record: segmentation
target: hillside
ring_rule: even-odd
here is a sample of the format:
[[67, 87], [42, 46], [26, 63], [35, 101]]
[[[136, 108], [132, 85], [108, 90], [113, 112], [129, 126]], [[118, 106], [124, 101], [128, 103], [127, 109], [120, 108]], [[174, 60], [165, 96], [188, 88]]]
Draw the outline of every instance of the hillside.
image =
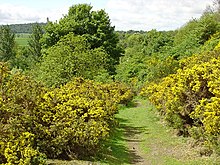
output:
[[[37, 23], [24, 23], [26, 24], [10, 24], [9, 26], [11, 30], [15, 33], [32, 33], [32, 26]], [[40, 26], [44, 27], [46, 24], [47, 23], [38, 23]]]

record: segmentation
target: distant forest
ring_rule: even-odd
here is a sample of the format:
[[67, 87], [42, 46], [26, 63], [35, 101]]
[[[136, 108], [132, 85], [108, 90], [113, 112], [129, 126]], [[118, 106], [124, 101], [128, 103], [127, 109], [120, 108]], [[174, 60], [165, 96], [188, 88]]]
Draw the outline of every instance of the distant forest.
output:
[[[42, 28], [43, 29], [44, 29], [43, 27], [46, 26], [47, 23], [40, 23], [34, 22], [36, 23], [32, 23], [16, 24], [10, 24], [8, 25], [11, 30], [15, 33], [27, 33], [31, 34], [32, 32], [33, 27], [32, 29], [32, 27], [37, 24], [41, 26]], [[124, 33], [131, 34], [138, 33], [142, 34], [146, 32], [146, 31], [141, 30], [139, 31], [135, 30], [123, 31], [119, 30], [121, 31], [117, 31], [117, 32], [122, 34]], [[1, 24], [0, 26], [2, 26]]]
[[[9, 25], [10, 29], [15, 33], [32, 33], [32, 29], [33, 25], [37, 24], [35, 23], [27, 23], [23, 24], [13, 24]], [[43, 27], [47, 24], [45, 23], [36, 23]]]

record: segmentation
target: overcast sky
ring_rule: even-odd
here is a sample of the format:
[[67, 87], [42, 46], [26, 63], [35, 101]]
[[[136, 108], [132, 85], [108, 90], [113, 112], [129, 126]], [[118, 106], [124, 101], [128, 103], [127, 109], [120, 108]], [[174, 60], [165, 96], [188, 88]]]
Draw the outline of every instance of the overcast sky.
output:
[[58, 20], [65, 14], [67, 14], [69, 7], [75, 4], [82, 3], [87, 3], [92, 5], [94, 10], [104, 9], [109, 15], [113, 26], [115, 26], [116, 30], [149, 30], [153, 29], [162, 30], [173, 30], [178, 28], [184, 24], [188, 21], [193, 18], [199, 18], [208, 5], [212, 5], [214, 0], [0, 0], [0, 24], [15, 24], [19, 23], [40, 22], [46, 22], [47, 16], [52, 21]]

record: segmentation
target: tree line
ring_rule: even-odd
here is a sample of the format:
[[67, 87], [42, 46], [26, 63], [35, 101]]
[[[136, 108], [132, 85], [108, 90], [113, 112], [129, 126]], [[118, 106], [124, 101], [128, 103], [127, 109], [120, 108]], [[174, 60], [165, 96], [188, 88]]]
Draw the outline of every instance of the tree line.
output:
[[[39, 26], [43, 27], [47, 24], [45, 23], [27, 23], [23, 24], [12, 24], [8, 25], [9, 27], [12, 31], [13, 32], [17, 34], [22, 33], [26, 33], [31, 34], [32, 32], [32, 27], [36, 24], [41, 25]], [[4, 25], [0, 25], [1, 26], [6, 26]]]

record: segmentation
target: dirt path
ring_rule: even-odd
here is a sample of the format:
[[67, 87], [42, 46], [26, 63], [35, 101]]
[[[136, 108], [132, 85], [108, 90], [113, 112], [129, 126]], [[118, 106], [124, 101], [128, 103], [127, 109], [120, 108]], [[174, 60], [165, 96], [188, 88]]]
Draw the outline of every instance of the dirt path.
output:
[[135, 107], [125, 109], [120, 111], [117, 117], [120, 123], [120, 127], [124, 129], [124, 135], [130, 157], [130, 164], [143, 165], [186, 165], [197, 165], [204, 164], [210, 165], [219, 163], [216, 158], [204, 157], [200, 156], [199, 148], [193, 148], [190, 144], [190, 140], [182, 137], [175, 136], [171, 129], [167, 127], [162, 124], [160, 119], [155, 113], [153, 106], [147, 102], [142, 100], [137, 100], [136, 102], [137, 106]]
[[[130, 118], [125, 117], [123, 121], [125, 121], [120, 123], [120, 128], [121, 126], [124, 130], [125, 141], [126, 141], [130, 157], [131, 161], [130, 160], [130, 164], [143, 165], [147, 165], [152, 163], [146, 159], [146, 153], [145, 155], [140, 147], [140, 144], [143, 142], [142, 137], [143, 134], [147, 134], [147, 131], [146, 126], [142, 125], [138, 126], [133, 124], [129, 119]], [[138, 102], [135, 102], [136, 106], [135, 110], [136, 112], [138, 108], [143, 107], [142, 103], [140, 101], [136, 101]], [[134, 117], [134, 118], [138, 117], [136, 115], [132, 114], [128, 116], [132, 117], [130, 119]], [[122, 121], [123, 120], [119, 118], [119, 120], [120, 120]]]
[[144, 160], [144, 156], [142, 152], [141, 153], [140, 144], [141, 140], [140, 139], [140, 134], [139, 136], [140, 131], [137, 129], [129, 127], [125, 127], [125, 135], [127, 138], [126, 140], [128, 145], [129, 151], [131, 158], [131, 164], [144, 165], [149, 164], [149, 163], [145, 158]]

